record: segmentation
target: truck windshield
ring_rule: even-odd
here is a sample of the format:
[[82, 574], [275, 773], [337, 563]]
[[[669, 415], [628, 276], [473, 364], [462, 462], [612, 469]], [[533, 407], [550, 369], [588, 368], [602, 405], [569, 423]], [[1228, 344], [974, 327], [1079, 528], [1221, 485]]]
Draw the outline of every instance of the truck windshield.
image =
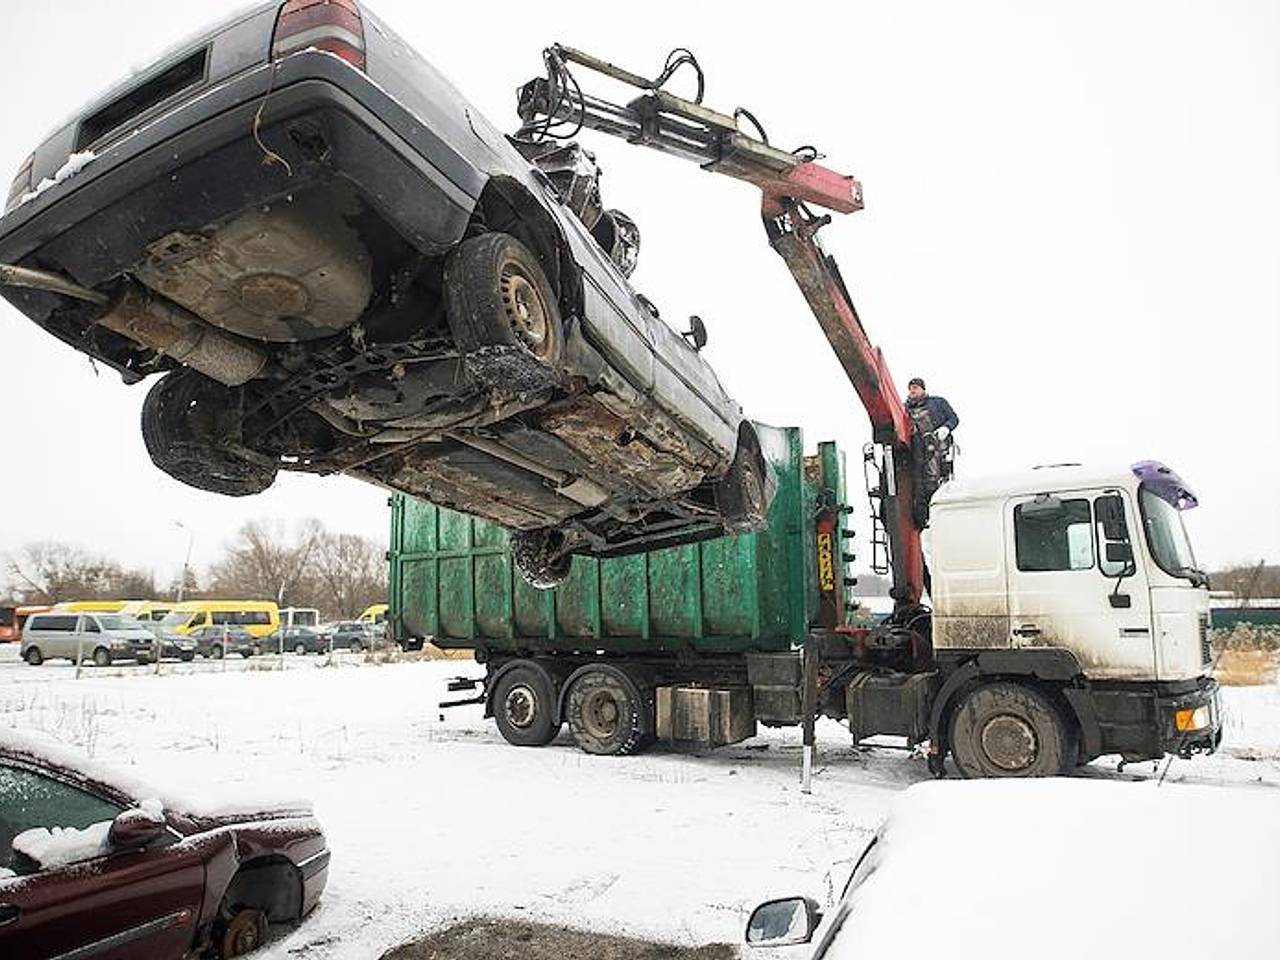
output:
[[197, 618], [198, 614], [188, 611], [173, 611], [166, 615], [161, 622], [162, 626], [174, 628], [185, 626], [192, 622]]
[[1194, 557], [1180, 513], [1173, 505], [1151, 492], [1144, 485], [1139, 493], [1147, 541], [1155, 562], [1166, 572], [1175, 576], [1184, 577], [1198, 583], [1204, 575], [1196, 569]]

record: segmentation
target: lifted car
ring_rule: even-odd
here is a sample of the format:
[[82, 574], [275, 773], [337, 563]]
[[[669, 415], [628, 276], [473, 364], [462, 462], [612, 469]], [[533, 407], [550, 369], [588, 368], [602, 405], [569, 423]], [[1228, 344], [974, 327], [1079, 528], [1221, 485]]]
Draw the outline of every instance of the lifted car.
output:
[[141, 430], [156, 466], [188, 485], [237, 497], [264, 491], [280, 469], [347, 474], [496, 521], [513, 530], [517, 564], [532, 583], [550, 586], [567, 576], [570, 553], [615, 556], [759, 527], [772, 485], [754, 428], [699, 354], [706, 333], [699, 320], [682, 336], [627, 282], [640, 244], [634, 222], [602, 205], [591, 154], [535, 129], [519, 139], [504, 137], [435, 70], [355, 0], [291, 0], [264, 5], [212, 30], [106, 94], [42, 143], [18, 173], [0, 229], [0, 265], [3, 295], [44, 329], [135, 382], [162, 373], [145, 400]]
[[0, 956], [18, 958], [104, 957], [137, 960], [192, 960], [241, 956], [262, 945], [269, 923], [301, 921], [317, 903], [326, 884], [330, 855], [321, 828], [308, 809], [278, 809], [246, 815], [192, 814], [166, 808], [133, 785], [116, 784], [61, 747], [12, 731], [0, 732]]

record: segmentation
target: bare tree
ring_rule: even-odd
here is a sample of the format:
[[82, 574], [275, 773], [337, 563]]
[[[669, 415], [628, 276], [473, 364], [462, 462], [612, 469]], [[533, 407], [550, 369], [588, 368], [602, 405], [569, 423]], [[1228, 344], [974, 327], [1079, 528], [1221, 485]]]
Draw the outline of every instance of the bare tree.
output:
[[209, 592], [216, 596], [244, 598], [276, 598], [282, 584], [294, 574], [298, 565], [298, 547], [289, 543], [282, 525], [277, 522], [252, 521], [243, 525], [229, 544], [223, 557], [211, 567], [208, 577]]
[[1214, 589], [1231, 591], [1243, 600], [1247, 602], [1260, 598], [1272, 598], [1280, 596], [1280, 566], [1267, 564], [1262, 559], [1255, 563], [1241, 564], [1226, 568], [1212, 574], [1211, 579]]
[[319, 538], [310, 569], [315, 578], [317, 587], [323, 592], [324, 602], [319, 604], [322, 608], [336, 612], [339, 616], [354, 617], [371, 603], [384, 602], [387, 594], [387, 567], [384, 548], [371, 538], [350, 534], [328, 533]]
[[25, 603], [52, 603], [60, 600], [146, 598], [156, 594], [154, 575], [145, 571], [126, 568], [114, 560], [89, 553], [74, 545], [55, 541], [43, 541], [27, 544], [17, 554], [8, 556], [6, 565], [12, 587]]
[[279, 522], [251, 522], [240, 529], [223, 556], [209, 571], [206, 593], [211, 596], [274, 599], [286, 605], [317, 607], [327, 616], [355, 616], [369, 604], [383, 600], [386, 594], [386, 567], [383, 547], [374, 540], [356, 535], [328, 532], [320, 521], [312, 519], [290, 535]]

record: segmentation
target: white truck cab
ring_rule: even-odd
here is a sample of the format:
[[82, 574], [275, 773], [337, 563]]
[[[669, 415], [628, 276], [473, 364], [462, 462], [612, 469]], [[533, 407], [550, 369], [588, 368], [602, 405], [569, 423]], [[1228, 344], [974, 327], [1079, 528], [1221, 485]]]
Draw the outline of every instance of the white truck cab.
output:
[[1209, 600], [1208, 577], [1197, 568], [1180, 512], [1196, 505], [1196, 498], [1172, 470], [1153, 461], [1105, 470], [1067, 463], [980, 480], [954, 480], [942, 486], [932, 502], [930, 555], [933, 645], [940, 664], [983, 651], [1005, 651], [1004, 658], [984, 657], [987, 663], [1065, 674], [1078, 671], [1061, 693], [1085, 727], [1081, 755], [1118, 752], [1131, 759], [1217, 746], [1219, 719], [1208, 636]]

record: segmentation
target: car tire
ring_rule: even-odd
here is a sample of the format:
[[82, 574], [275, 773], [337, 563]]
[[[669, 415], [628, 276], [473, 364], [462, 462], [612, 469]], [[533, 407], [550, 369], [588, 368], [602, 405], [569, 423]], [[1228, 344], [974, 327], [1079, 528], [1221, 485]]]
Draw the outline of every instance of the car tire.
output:
[[106, 667], [111, 665], [112, 661], [112, 656], [109, 650], [104, 647], [97, 647], [92, 654], [92, 661], [95, 666], [100, 667]]
[[559, 586], [568, 576], [571, 569], [572, 555], [565, 552], [563, 535], [552, 529], [545, 528], [534, 530], [517, 530], [511, 532], [510, 545], [513, 559], [520, 574], [530, 585], [538, 589], [549, 589]]
[[181, 655], [180, 659], [183, 662], [192, 662], [195, 658], [195, 652], [190, 653]]
[[586, 668], [573, 680], [566, 697], [566, 717], [571, 732], [579, 747], [588, 754], [616, 756], [638, 753], [653, 742], [653, 726], [649, 708], [635, 684], [627, 680], [618, 670], [606, 668]]
[[363, 652], [363, 646], [359, 640], [352, 640], [349, 645], [349, 651], [354, 654], [358, 654]]
[[42, 664], [44, 660], [43, 654], [37, 646], [32, 646], [27, 649], [24, 655], [25, 662], [31, 666], [38, 666]]
[[509, 391], [531, 391], [549, 386], [559, 368], [564, 340], [563, 324], [554, 290], [536, 256], [513, 235], [492, 231], [461, 243], [453, 252], [445, 265], [444, 286], [447, 318], [456, 344], [472, 358], [468, 366], [479, 378]]
[[218, 421], [221, 413], [234, 405], [232, 390], [192, 370], [183, 368], [169, 372], [153, 385], [143, 403], [141, 421], [144, 443], [154, 464], [170, 476], [188, 486], [229, 496], [247, 496], [264, 492], [274, 481], [278, 468], [249, 460], [221, 446]]
[[1048, 696], [1031, 686], [1005, 681], [982, 684], [966, 694], [950, 717], [951, 753], [964, 778], [1040, 777], [1063, 775], [1075, 769], [1077, 752], [1076, 737]]
[[213, 659], [220, 660], [224, 658], [224, 648], [220, 645], [214, 645], [210, 650], [208, 655]]
[[548, 744], [559, 734], [562, 724], [557, 714], [556, 693], [551, 679], [545, 670], [531, 663], [524, 663], [512, 667], [500, 676], [494, 690], [492, 703], [495, 721], [500, 733], [507, 742], [516, 746], [540, 747]]
[[299, 643], [295, 645], [293, 653], [298, 656], [304, 656], [308, 653], [308, 649], [305, 643]]

